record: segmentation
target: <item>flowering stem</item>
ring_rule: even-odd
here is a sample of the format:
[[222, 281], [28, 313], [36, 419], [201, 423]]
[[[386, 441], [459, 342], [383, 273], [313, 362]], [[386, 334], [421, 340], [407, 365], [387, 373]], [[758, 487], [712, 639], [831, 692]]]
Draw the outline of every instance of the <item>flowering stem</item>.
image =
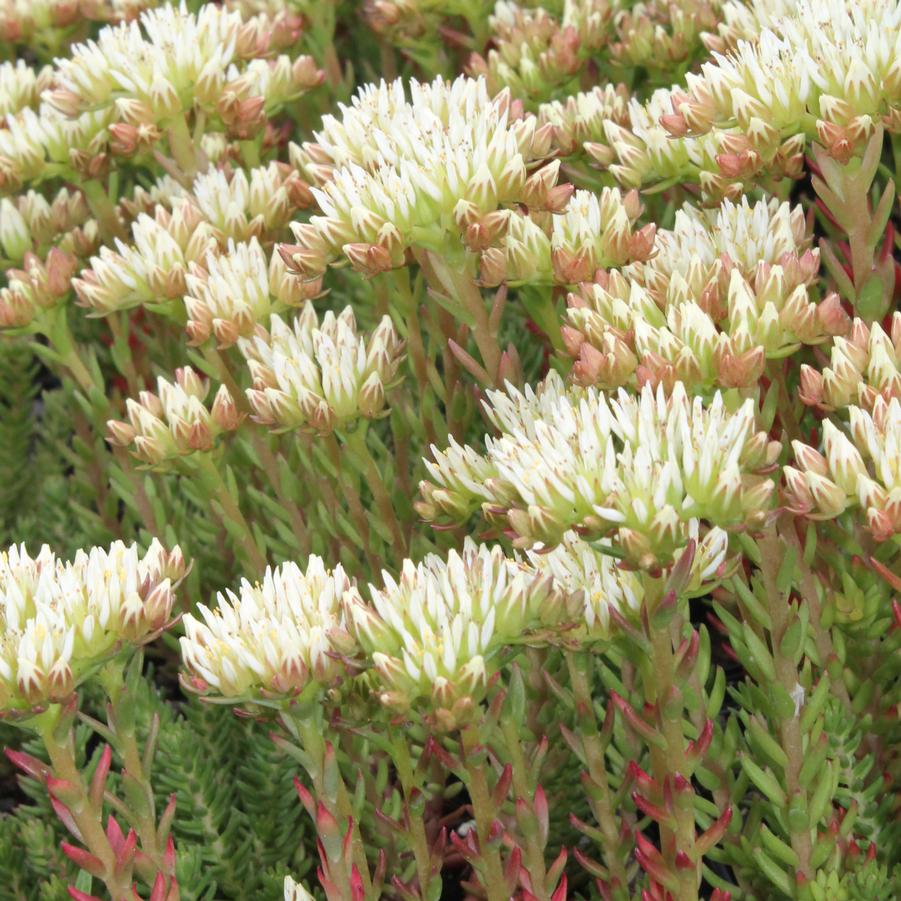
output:
[[791, 394], [788, 389], [786, 379], [784, 361], [780, 360], [768, 361], [767, 368], [767, 373], [772, 383], [776, 386], [777, 394], [777, 408], [781, 425], [791, 440], [802, 440], [802, 437]]
[[113, 901], [131, 901], [131, 866], [117, 867], [116, 855], [102, 824], [103, 816], [103, 800], [92, 796], [76, 763], [71, 719], [59, 705], [52, 705], [39, 719], [39, 733], [49, 758], [54, 777], [64, 787], [56, 789], [59, 794], [65, 793], [65, 801], [57, 799], [69, 816], [87, 850], [100, 865], [100, 872], [93, 873], [103, 882]]
[[424, 820], [426, 801], [423, 792], [424, 779], [412, 763], [408, 735], [402, 734], [391, 742], [391, 755], [404, 796], [404, 816], [403, 825], [414, 859], [418, 882], [419, 895], [421, 899], [430, 899], [440, 895], [441, 878], [440, 871], [435, 872]]
[[346, 446], [367, 482], [375, 500], [382, 521], [388, 524], [391, 530], [397, 552], [401, 554], [406, 554], [407, 542], [397, 516], [395, 508], [380, 470], [367, 446], [366, 440], [367, 426], [364, 422], [347, 435]]
[[[818, 578], [804, 560], [804, 552], [794, 524], [790, 523], [786, 529], [781, 530], [785, 539], [794, 548], [796, 564], [800, 577], [800, 585], [803, 595], [803, 599], [810, 613], [809, 622], [812, 629], [820, 664], [825, 668], [829, 667], [830, 662], [836, 658], [830, 631], [822, 626], [822, 608], [820, 603], [818, 587]], [[840, 677], [830, 680], [830, 689], [850, 714], [851, 710], [851, 702], [845, 682]], [[809, 523], [807, 528], [815, 528], [815, 523]]]
[[410, 276], [407, 267], [394, 271], [395, 289], [400, 298], [403, 320], [406, 326], [406, 339], [410, 362], [417, 382], [420, 419], [423, 425], [429, 443], [436, 443], [437, 439], [427, 408], [427, 399], [431, 390], [428, 374], [428, 363], [419, 318], [419, 303], [410, 286]]
[[244, 391], [240, 387], [225, 356], [207, 340], [202, 347], [202, 353], [205, 360], [217, 370], [219, 379], [226, 387], [231, 395], [236, 407], [243, 413], [249, 413], [251, 408]]
[[[676, 677], [676, 659], [673, 641], [675, 626], [680, 620], [677, 612], [674, 622], [660, 623], [648, 622], [648, 637], [651, 647], [651, 658], [644, 677], [645, 702], [654, 706], [657, 721], [656, 728], [663, 741], [649, 747], [652, 775], [666, 796], [668, 785], [673, 795], [692, 794], [690, 783], [690, 768], [686, 757], [685, 739], [682, 726], [684, 705]], [[690, 800], [677, 798], [672, 806], [670, 819], [659, 823], [662, 856], [679, 887], [677, 897], [682, 901], [692, 901], [699, 898], [700, 860], [694, 860], [695, 826], [693, 804]], [[663, 596], [663, 580], [645, 574], [644, 581], [646, 609], [652, 617]], [[685, 866], [685, 860], [695, 862], [692, 866]], [[684, 863], [679, 865], [677, 854]]]
[[116, 311], [106, 319], [113, 337], [113, 356], [114, 362], [122, 364], [120, 369], [126, 380], [130, 397], [134, 397], [140, 389], [140, 385], [135, 363], [135, 358], [129, 347], [128, 324], [129, 313], [125, 311]]
[[430, 252], [426, 255], [429, 265], [425, 271], [434, 274], [434, 289], [445, 294], [453, 301], [458, 301], [463, 308], [482, 361], [491, 381], [488, 387], [493, 386], [497, 380], [501, 362], [502, 352], [497, 339], [497, 324], [492, 322], [480, 289], [469, 274], [447, 264], [445, 260], [435, 253]]
[[280, 473], [280, 466], [278, 460], [271, 450], [265, 437], [256, 432], [253, 436], [253, 445], [268, 481], [274, 488], [280, 505], [287, 513], [291, 521], [298, 550], [306, 557], [310, 551], [310, 534], [302, 512], [296, 503], [286, 493]]
[[[623, 892], [629, 883], [622, 852], [622, 844], [609, 785], [605, 757], [606, 746], [609, 741], [609, 734], [605, 736], [598, 728], [591, 684], [589, 677], [592, 665], [591, 652], [567, 652], [566, 658], [571, 690], [575, 701], [577, 722], [586, 771], [592, 790], [589, 802], [600, 829], [604, 865], [608, 872], [610, 886], [615, 891]], [[609, 723], [611, 732], [613, 723], [611, 709]]]
[[[547, 841], [547, 824], [538, 822], [534, 809], [532, 813], [538, 828], [527, 829], [521, 843], [524, 867], [528, 873], [532, 893], [538, 901], [548, 901], [553, 894], [554, 886], [548, 884], [545, 856]], [[518, 726], [511, 718], [505, 718], [501, 724], [506, 751], [509, 755], [512, 772], [512, 783], [516, 798], [524, 805], [530, 804], [536, 796], [538, 787], [535, 783], [537, 776], [532, 777], [531, 768], [525, 758], [522, 741], [520, 737]]]
[[186, 465], [192, 467], [209, 495], [216, 500], [219, 508], [220, 518], [223, 525], [236, 542], [237, 548], [255, 572], [261, 575], [265, 569], [267, 564], [265, 553], [260, 547], [236, 500], [232, 495], [219, 470], [208, 453], [199, 453], [187, 458]]
[[114, 661], [103, 671], [104, 683], [109, 699], [107, 718], [115, 749], [120, 756], [124, 765], [122, 776], [123, 790], [130, 804], [131, 819], [140, 840], [142, 851], [151, 861], [157, 872], [164, 872], [163, 849], [160, 845], [157, 827], [155, 798], [150, 778], [150, 768], [155, 749], [159, 723], [158, 713], [151, 719], [146, 748], [143, 755], [138, 747], [134, 718], [136, 704], [135, 691], [141, 676], [142, 654], [138, 653], [130, 663], [127, 677], [123, 672], [121, 664]]
[[496, 818], [496, 811], [488, 785], [484, 762], [485, 750], [480, 744], [478, 730], [475, 725], [469, 724], [461, 729], [461, 747], [466, 786], [469, 793], [476, 827], [481, 865], [479, 875], [489, 901], [508, 901], [509, 895], [506, 888], [501, 859], [497, 842], [491, 840], [492, 827]]
[[[778, 575], [785, 557], [785, 544], [779, 536], [775, 525], [770, 525], [758, 542], [761, 554], [761, 570], [769, 614], [772, 622], [770, 647], [778, 684], [789, 696], [793, 696], [799, 684], [797, 664], [782, 651], [784, 634], [794, 619], [786, 592], [780, 589]], [[784, 768], [786, 796], [791, 799], [804, 798], [806, 793], [800, 782], [799, 774], [804, 762], [805, 752], [799, 716], [795, 715], [779, 718], [778, 731], [780, 742], [787, 758]], [[796, 826], [792, 817], [787, 817], [791, 846], [798, 858], [797, 872], [808, 878], [811, 873], [811, 855], [813, 850], [810, 829]]]
[[369, 526], [355, 480], [349, 478], [342, 470], [342, 452], [333, 432], [323, 440], [335, 471], [335, 481], [338, 487], [343, 493], [360, 536], [368, 561], [373, 573], [377, 573], [382, 569], [382, 564], [378, 556], [372, 549]]
[[95, 382], [91, 373], [80, 356], [68, 322], [67, 307], [62, 305], [48, 312], [41, 331], [62, 363], [69, 371], [83, 393], [90, 397], [99, 393], [102, 397], [104, 393], [102, 387], [95, 392]]
[[128, 239], [128, 233], [121, 223], [117, 209], [101, 182], [96, 179], [90, 179], [83, 184], [82, 189], [90, 209], [100, 226], [101, 234], [105, 241], [111, 241], [114, 237], [124, 240]]
[[169, 123], [168, 134], [169, 147], [173, 158], [180, 169], [185, 183], [190, 182], [198, 171], [198, 156], [194, 146], [193, 139], [184, 114], [180, 113], [172, 118]]
[[303, 764], [312, 782], [317, 802], [323, 805], [333, 819], [338, 822], [349, 822], [353, 833], [351, 840], [353, 863], [360, 875], [366, 898], [372, 898], [372, 885], [366, 853], [355, 817], [351, 798], [339, 769], [335, 746], [325, 739], [325, 727], [322, 704], [315, 704], [301, 711], [286, 713], [282, 718], [290, 733], [299, 739], [302, 749]]

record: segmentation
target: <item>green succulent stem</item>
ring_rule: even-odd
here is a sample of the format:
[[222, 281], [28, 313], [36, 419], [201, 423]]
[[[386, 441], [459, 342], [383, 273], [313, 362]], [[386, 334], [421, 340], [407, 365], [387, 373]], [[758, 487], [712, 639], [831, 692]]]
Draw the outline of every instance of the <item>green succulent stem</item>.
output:
[[380, 469], [367, 445], [368, 422], [362, 422], [346, 436], [346, 449], [361, 474], [373, 495], [378, 512], [383, 522], [389, 525], [397, 553], [406, 554], [408, 541], [397, 515], [395, 506]]
[[140, 841], [141, 849], [159, 873], [164, 870], [163, 856], [165, 847], [157, 828], [155, 796], [151, 779], [151, 770], [159, 727], [159, 714], [153, 714], [150, 720], [146, 745], [143, 752], [139, 746], [134, 713], [136, 705], [135, 696], [138, 681], [141, 677], [141, 664], [144, 656], [139, 653], [129, 662], [127, 674], [120, 660], [113, 660], [100, 676], [109, 697], [107, 719], [113, 742], [113, 746], [123, 762], [123, 779], [129, 787], [132, 798], [130, 819]]
[[425, 257], [427, 261], [426, 276], [434, 290], [447, 296], [451, 302], [459, 303], [465, 320], [469, 326], [483, 365], [490, 381], [485, 387], [494, 387], [500, 371], [502, 352], [498, 339], [498, 323], [493, 322], [481, 291], [471, 274], [467, 272], [463, 265], [450, 262], [434, 252], [428, 252]]
[[480, 863], [478, 871], [488, 901], [508, 901], [509, 895], [504, 875], [498, 842], [489, 840], [493, 823], [497, 818], [498, 811], [492, 799], [487, 777], [485, 757], [486, 752], [482, 744], [478, 727], [470, 722], [460, 730], [462, 762], [465, 773], [465, 782], [469, 793], [479, 846]]
[[[785, 556], [785, 545], [779, 535], [775, 524], [770, 524], [758, 542], [761, 553], [761, 570], [772, 627], [771, 651], [778, 683], [787, 694], [793, 695], [799, 683], [799, 675], [796, 663], [781, 651], [783, 637], [792, 620], [792, 609], [786, 592], [780, 588], [778, 575]], [[777, 724], [778, 738], [787, 758], [785, 768], [785, 792], [788, 799], [807, 798], [799, 777], [806, 756], [799, 715], [781, 717]], [[807, 880], [812, 874], [811, 860], [813, 845], [810, 828], [794, 825], [790, 816], [788, 822], [791, 846], [798, 858], [797, 873]]]
[[605, 755], [609, 736], [604, 729], [598, 727], [590, 675], [593, 667], [593, 657], [591, 651], [567, 652], [566, 659], [572, 693], [576, 708], [576, 720], [587, 773], [592, 789], [589, 801], [601, 834], [600, 849], [615, 901], [625, 901], [628, 897], [629, 880], [624, 861], [619, 825], [609, 781]]
[[391, 755], [397, 773], [404, 799], [404, 817], [403, 824], [405, 835], [414, 859], [418, 884], [418, 896], [424, 900], [440, 897], [442, 881], [440, 873], [440, 863], [437, 871], [433, 864], [425, 818], [425, 777], [413, 763], [407, 736], [399, 733], [391, 738]]
[[[283, 720], [290, 733], [298, 739], [302, 750], [301, 760], [313, 785], [315, 801], [322, 804], [338, 823], [349, 824], [353, 832], [351, 842], [353, 863], [360, 874], [366, 899], [374, 898], [372, 881], [365, 849], [357, 819], [354, 815], [353, 801], [339, 769], [339, 765], [336, 757], [337, 749], [332, 746], [332, 756], [330, 760], [323, 706], [315, 703], [296, 711], [284, 714]], [[346, 889], [350, 898], [351, 886], [340, 886], [339, 889]]]
[[258, 577], [262, 576], [267, 564], [265, 553], [258, 543], [252, 530], [240, 508], [237, 500], [232, 494], [219, 469], [208, 452], [200, 452], [188, 458], [189, 470], [196, 474], [206, 493], [219, 507], [220, 515], [227, 530], [236, 540], [237, 551], [252, 568], [252, 573]]
[[[649, 665], [644, 670], [645, 702], [654, 706], [657, 721], [656, 727], [664, 742], [650, 746], [651, 774], [660, 786], [674, 786], [678, 778], [691, 779], [691, 768], [686, 757], [686, 743], [683, 727], [684, 705], [682, 692], [677, 680], [675, 646], [678, 642], [681, 616], [678, 610], [668, 622], [654, 624], [653, 615], [663, 598], [664, 579], [644, 575], [645, 603], [650, 616], [648, 634], [651, 650]], [[661, 855], [678, 883], [679, 901], [692, 901], [699, 898], [700, 860], [695, 860], [694, 848], [696, 835], [693, 805], [676, 801], [670, 823], [660, 823]], [[681, 852], [694, 862], [694, 867], [677, 866], [677, 855]]]
[[170, 152], [178, 167], [184, 180], [189, 183], [199, 171], [199, 157], [184, 113], [179, 113], [170, 120], [167, 132]]
[[97, 179], [89, 179], [81, 186], [90, 209], [99, 224], [101, 233], [105, 240], [109, 241], [116, 237], [125, 241], [128, 237], [127, 229], [122, 225], [116, 205], [110, 197], [106, 187]]
[[132, 901], [131, 866], [117, 870], [115, 853], [103, 826], [103, 802], [93, 799], [76, 760], [74, 738], [70, 717], [59, 704], [53, 704], [38, 718], [37, 727], [41, 740], [50, 760], [53, 776], [66, 784], [67, 800], [65, 805], [68, 809], [82, 841], [88, 852], [99, 861], [102, 867], [102, 874], [97, 874], [109, 893], [111, 901]]

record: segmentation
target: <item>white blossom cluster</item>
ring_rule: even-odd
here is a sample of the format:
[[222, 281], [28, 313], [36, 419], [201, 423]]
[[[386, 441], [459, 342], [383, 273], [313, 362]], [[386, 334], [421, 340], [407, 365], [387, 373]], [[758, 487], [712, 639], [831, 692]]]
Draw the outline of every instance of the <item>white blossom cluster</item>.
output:
[[540, 641], [544, 630], [563, 621], [566, 597], [554, 587], [552, 580], [526, 565], [506, 558], [500, 548], [481, 546], [467, 539], [462, 552], [450, 551], [446, 559], [431, 554], [418, 564], [405, 560], [398, 580], [383, 572], [383, 588], [370, 587], [372, 605], [353, 597], [347, 611], [351, 626], [363, 651], [370, 656], [379, 680], [379, 698], [387, 706], [404, 712], [424, 700], [439, 724], [449, 728], [467, 720], [486, 689], [489, 678], [497, 668], [500, 651], [512, 644]]
[[186, 572], [186, 563], [178, 546], [167, 552], [155, 539], [145, 554], [119, 541], [109, 547], [78, 551], [72, 562], [59, 559], [45, 545], [35, 557], [22, 546], [13, 546], [0, 553], [0, 710], [24, 710], [67, 698], [93, 667], [124, 645], [145, 643], [170, 623], [176, 587]]
[[890, 328], [886, 332], [877, 321], [869, 325], [862, 319], [855, 319], [847, 337], [836, 337], [831, 348], [829, 366], [820, 371], [809, 365], [802, 364], [800, 374], [800, 395], [806, 404], [828, 411], [845, 408], [853, 404], [872, 410], [878, 396], [889, 402], [892, 398], [901, 398], [901, 311], [892, 313]]
[[220, 435], [237, 427], [241, 417], [226, 385], [220, 385], [209, 410], [205, 403], [210, 387], [209, 382], [189, 367], [177, 369], [175, 383], [159, 377], [157, 381], [157, 393], [141, 391], [137, 400], [130, 398], [126, 401], [127, 421], [110, 420], [107, 424], [109, 442], [117, 446], [130, 447], [137, 458], [149, 466], [168, 466], [181, 457], [211, 449]]
[[297, 162], [318, 186], [313, 192], [322, 214], [305, 223], [292, 225], [297, 244], [282, 248], [298, 272], [313, 278], [342, 256], [363, 273], [372, 274], [402, 265], [407, 251], [413, 247], [458, 254], [466, 230], [489, 226], [489, 217], [503, 207], [521, 201], [541, 209], [551, 207], [568, 199], [569, 189], [561, 193], [555, 185], [558, 165], [528, 175], [526, 167], [547, 155], [550, 145], [549, 130], [541, 130], [533, 116], [517, 117], [508, 92], [491, 98], [484, 80], [461, 77], [450, 83], [439, 78], [430, 84], [409, 83], [410, 100], [406, 98], [403, 80], [362, 87], [350, 107], [343, 106], [341, 119], [326, 116], [315, 141], [296, 152]]
[[539, 411], [546, 395], [522, 395], [514, 388], [488, 394], [487, 409], [500, 408], [504, 423], [500, 437], [486, 436], [484, 454], [452, 441], [446, 452], [432, 447], [434, 460], [425, 462], [432, 480], [422, 483], [418, 510], [426, 520], [458, 522], [480, 508], [486, 519], [511, 531], [516, 544], [526, 546], [556, 545], [570, 528], [592, 536], [609, 535], [634, 563], [651, 569], [672, 560], [674, 553], [688, 541], [693, 519], [718, 527], [740, 528], [764, 521], [775, 486], [765, 472], [775, 462], [781, 446], [756, 429], [753, 400], [731, 411], [719, 393], [706, 405], [700, 397], [690, 398], [679, 382], [669, 396], [646, 385], [638, 396], [620, 390], [612, 399], [593, 389], [563, 389], [557, 384], [547, 392], [549, 412]]
[[877, 395], [871, 411], [852, 405], [847, 408], [849, 419], [847, 432], [829, 419], [823, 420], [823, 448], [821, 452], [799, 441], [793, 443], [797, 467], [784, 467], [789, 504], [792, 509], [815, 519], [832, 519], [850, 509], [858, 508], [864, 513], [866, 525], [876, 541], [887, 541], [901, 533], [901, 402], [896, 396], [888, 401]]
[[354, 643], [346, 628], [343, 601], [353, 584], [340, 565], [329, 571], [321, 559], [312, 555], [304, 571], [293, 562], [267, 569], [261, 584], [243, 579], [238, 592], [219, 593], [215, 609], [199, 604], [197, 616], [189, 614], [184, 617], [185, 636], [180, 639], [184, 663], [188, 672], [184, 679], [188, 687], [195, 691], [211, 692], [228, 698], [294, 696], [312, 685], [327, 685], [345, 669], [338, 656], [353, 653]]

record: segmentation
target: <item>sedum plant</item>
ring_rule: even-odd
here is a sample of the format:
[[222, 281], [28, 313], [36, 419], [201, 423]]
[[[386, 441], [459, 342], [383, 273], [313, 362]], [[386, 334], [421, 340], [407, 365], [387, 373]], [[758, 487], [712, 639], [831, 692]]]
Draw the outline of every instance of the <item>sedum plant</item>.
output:
[[500, 0], [222, 0], [0, 0], [0, 723], [0, 901], [433, 901], [461, 897], [491, 901], [758, 901], [890, 901], [901, 896], [901, 275], [897, 250], [901, 17], [899, 0]]

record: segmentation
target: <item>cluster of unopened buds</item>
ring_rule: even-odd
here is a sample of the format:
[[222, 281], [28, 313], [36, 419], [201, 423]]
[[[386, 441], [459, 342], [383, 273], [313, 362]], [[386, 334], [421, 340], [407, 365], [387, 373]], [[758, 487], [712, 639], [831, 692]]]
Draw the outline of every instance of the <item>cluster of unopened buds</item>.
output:
[[888, 401], [894, 398], [901, 398], [901, 313], [894, 312], [888, 333], [876, 322], [869, 325], [861, 319], [855, 319], [849, 333], [844, 337], [836, 337], [831, 348], [829, 366], [820, 371], [806, 364], [801, 366], [799, 394], [804, 403], [825, 411], [842, 409], [852, 404], [872, 410], [878, 397]]
[[246, 359], [254, 385], [246, 392], [254, 419], [276, 431], [300, 428], [327, 434], [360, 418], [372, 419], [383, 415], [388, 391], [401, 379], [398, 370], [403, 354], [403, 346], [389, 317], [385, 316], [368, 338], [358, 334], [352, 307], [348, 307], [338, 315], [328, 311], [320, 323], [312, 306], [308, 303], [290, 327], [277, 315], [272, 316], [268, 332], [260, 327], [254, 337], [240, 340], [239, 346]]
[[0, 328], [24, 328], [40, 317], [42, 311], [55, 307], [69, 295], [71, 279], [77, 269], [77, 260], [74, 255], [56, 247], [52, 247], [44, 260], [30, 251], [25, 252], [22, 269], [11, 269], [6, 272], [7, 286], [0, 290]]
[[177, 369], [175, 383], [170, 382], [161, 377], [157, 381], [157, 393], [141, 391], [137, 400], [129, 398], [126, 403], [128, 421], [109, 420], [108, 425], [108, 439], [112, 445], [130, 448], [139, 461], [151, 466], [167, 465], [186, 455], [211, 450], [220, 434], [236, 429], [242, 418], [226, 385], [220, 386], [209, 409], [204, 402], [210, 389], [209, 382], [189, 367]]
[[202, 263], [190, 263], [186, 281], [186, 294], [184, 301], [188, 317], [186, 329], [190, 344], [199, 345], [213, 337], [220, 348], [232, 346], [242, 337], [249, 337], [259, 323], [267, 322], [274, 312], [300, 306], [319, 293], [319, 282], [306, 282], [288, 273], [280, 255], [274, 252], [269, 260], [257, 240], [253, 238], [249, 243], [236, 245], [230, 240], [224, 254], [209, 253]]
[[720, 3], [715, 0], [684, 0], [679, 5], [653, 0], [628, 9], [617, 10], [614, 16], [616, 39], [610, 43], [608, 50], [611, 62], [620, 67], [632, 67], [643, 66], [659, 78], [671, 81], [673, 69], [689, 60], [700, 47], [707, 31], [714, 29], [720, 21]]
[[0, 554], [0, 707], [4, 712], [23, 711], [67, 699], [94, 667], [126, 644], [142, 644], [152, 639], [171, 622], [176, 587], [186, 573], [186, 564], [178, 546], [167, 552], [155, 539], [144, 555], [133, 545], [116, 542], [107, 550], [99, 548], [78, 552], [72, 561], [59, 560], [46, 545], [33, 558], [23, 546], [14, 546]]
[[585, 145], [604, 140], [606, 121], [623, 125], [629, 122], [629, 94], [624, 85], [596, 85], [589, 91], [568, 95], [565, 100], [552, 101], [540, 105], [537, 113], [540, 124], [551, 126], [554, 147], [564, 156], [568, 157], [580, 153]]
[[636, 191], [624, 195], [616, 188], [607, 188], [599, 195], [586, 191], [575, 191], [563, 212], [554, 216], [547, 224], [550, 234], [525, 213], [508, 213], [505, 217], [506, 230], [496, 245], [483, 250], [480, 262], [480, 280], [483, 285], [548, 283], [570, 285], [592, 280], [598, 270], [646, 260], [654, 250], [655, 225], [651, 224], [638, 228], [633, 227], [642, 209]]
[[784, 467], [788, 506], [795, 512], [816, 519], [834, 519], [849, 509], [860, 508], [864, 515], [867, 528], [877, 542], [888, 541], [901, 532], [901, 403], [897, 397], [887, 400], [877, 395], [870, 410], [851, 405], [846, 408], [849, 417], [848, 434], [829, 419], [823, 420], [823, 448], [822, 453], [799, 441], [792, 442], [797, 467]]
[[5, 61], [0, 64], [0, 117], [15, 113], [22, 109], [35, 106], [41, 94], [51, 83], [51, 69], [47, 66], [38, 71], [21, 59], [14, 61]]
[[604, 0], [590, 0], [586, 2], [566, 4], [562, 16], [559, 20], [542, 8], [529, 9], [510, 2], [498, 2], [489, 21], [494, 37], [494, 46], [485, 57], [475, 53], [469, 60], [468, 69], [475, 76], [485, 76], [494, 93], [507, 86], [521, 97], [542, 99], [574, 78], [592, 53], [602, 45], [606, 38], [606, 27], [613, 13], [613, 6]]
[[689, 205], [678, 211], [674, 229], [657, 232], [650, 259], [628, 265], [620, 271], [602, 272], [569, 296], [563, 337], [567, 350], [576, 360], [572, 374], [576, 382], [614, 387], [630, 383], [672, 386], [677, 380], [696, 387], [744, 387], [756, 383], [768, 358], [781, 358], [803, 344], [818, 344], [849, 331], [851, 322], [834, 293], [815, 303], [808, 294], [819, 273], [818, 251], [805, 249], [808, 239], [802, 210], [777, 203], [737, 204], [726, 201], [715, 211], [700, 211]]

